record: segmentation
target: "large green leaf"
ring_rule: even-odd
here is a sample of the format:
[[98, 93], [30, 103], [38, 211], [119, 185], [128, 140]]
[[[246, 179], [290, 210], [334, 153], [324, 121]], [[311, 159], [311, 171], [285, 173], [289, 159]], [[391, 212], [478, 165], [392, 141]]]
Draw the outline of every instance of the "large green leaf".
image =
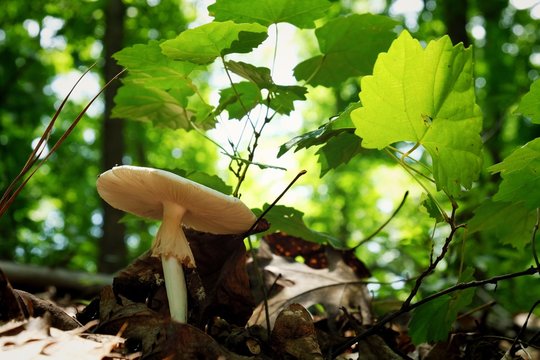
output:
[[533, 82], [528, 93], [524, 95], [516, 111], [518, 113], [520, 113], [530, 118], [533, 123], [540, 124], [540, 79]]
[[497, 193], [494, 197], [495, 201], [518, 202], [522, 201], [530, 209], [535, 209], [540, 207], [540, 138], [536, 138], [522, 147], [516, 150], [500, 163], [492, 166], [488, 169], [492, 172], [500, 172], [503, 179], [500, 185]]
[[277, 23], [286, 22], [301, 28], [315, 28], [314, 21], [324, 16], [331, 3], [326, 0], [259, 0], [255, 1], [249, 0], [218, 0], [208, 7], [209, 13], [214, 16], [216, 21], [232, 20], [239, 23], [250, 23], [255, 22], [267, 26]]
[[193, 70], [201, 67], [190, 62], [172, 60], [163, 54], [158, 41], [152, 41], [147, 44], [140, 44], [125, 48], [113, 55], [120, 65], [129, 69], [129, 78], [133, 83], [165, 89], [181, 87], [185, 86], [185, 83], [191, 84], [189, 77]]
[[178, 35], [175, 39], [168, 40], [162, 43], [161, 47], [164, 54], [172, 59], [187, 61], [198, 64], [207, 64], [212, 62], [218, 57], [231, 53], [248, 53], [261, 44], [267, 38], [267, 27], [257, 24], [237, 24], [230, 21], [224, 22], [213, 22], [191, 29], [186, 30]]
[[396, 142], [406, 141], [422, 144], [431, 156], [433, 164], [433, 173], [438, 189], [443, 189], [453, 196], [458, 195], [463, 187], [470, 188], [480, 171], [482, 161], [481, 152], [482, 142], [479, 134], [482, 126], [481, 112], [475, 101], [473, 79], [472, 48], [465, 49], [461, 43], [453, 47], [449, 37], [445, 36], [438, 40], [429, 42], [425, 50], [407, 31], [403, 31], [399, 37], [393, 42], [388, 52], [380, 55], [374, 67], [373, 75], [362, 78], [360, 98], [363, 106], [351, 114], [363, 147], [381, 149]]
[[396, 21], [384, 16], [368, 14], [354, 15], [337, 18], [318, 28], [315, 32], [322, 55], [315, 56], [297, 65], [293, 73], [298, 80], [306, 80], [312, 85], [335, 86], [348, 78], [370, 74], [378, 54], [383, 51], [387, 50], [395, 35], [393, 28], [397, 25]]
[[534, 225], [536, 221], [536, 210], [531, 210], [522, 202], [512, 202], [496, 201], [486, 200], [475, 211], [473, 218], [468, 223], [468, 229], [470, 233], [480, 232], [489, 238], [497, 239], [500, 243], [509, 244], [519, 249], [523, 249], [530, 241]]
[[[345, 248], [345, 242], [330, 235], [312, 230], [304, 223], [303, 217], [304, 213], [296, 209], [281, 205], [276, 205], [265, 215], [265, 219], [268, 220], [271, 226], [268, 232], [273, 232], [280, 231], [296, 237], [299, 237], [308, 241], [323, 244], [328, 244], [336, 248]], [[269, 207], [269, 204], [265, 204], [262, 209], [253, 209], [253, 212], [258, 216]]]

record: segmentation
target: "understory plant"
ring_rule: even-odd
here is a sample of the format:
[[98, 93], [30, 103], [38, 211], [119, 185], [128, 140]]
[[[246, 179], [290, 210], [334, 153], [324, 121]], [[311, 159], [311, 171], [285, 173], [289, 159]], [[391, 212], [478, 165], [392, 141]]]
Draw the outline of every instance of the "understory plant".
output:
[[[253, 167], [279, 169], [283, 167], [258, 162], [255, 156], [267, 130], [277, 119], [290, 117], [299, 104], [310, 107], [308, 94], [322, 88], [338, 91], [346, 84], [357, 88], [358, 97], [341, 108], [330, 118], [320, 118], [317, 128], [295, 137], [275, 150], [279, 155], [314, 147], [321, 167], [321, 183], [326, 174], [345, 168], [359, 173], [363, 170], [354, 168], [354, 160], [363, 157], [382, 157], [400, 167], [424, 193], [414, 206], [426, 210], [421, 214], [434, 223], [424, 269], [417, 274], [410, 274], [399, 308], [381, 316], [375, 327], [351, 340], [348, 346], [404, 313], [411, 313], [410, 334], [415, 343], [445, 340], [459, 313], [471, 306], [477, 289], [518, 277], [538, 276], [540, 267], [535, 247], [540, 216], [540, 139], [536, 138], [518, 147], [499, 163], [493, 164], [483, 149], [483, 116], [475, 94], [473, 47], [453, 43], [448, 36], [432, 39], [416, 39], [396, 21], [383, 15], [357, 14], [328, 17], [332, 4], [325, 0], [298, 1], [292, 2], [265, 0], [253, 3], [246, 0], [219, 0], [208, 8], [214, 21], [184, 31], [171, 39], [132, 46], [117, 53], [114, 58], [129, 71], [115, 99], [114, 117], [153, 122], [157, 126], [196, 132], [216, 145], [229, 160], [229, 169], [234, 178], [231, 194], [238, 197]], [[473, 254], [469, 241], [483, 241], [494, 233], [498, 236], [490, 240], [510, 245], [520, 252], [530, 251], [524, 268], [476, 279], [475, 256], [498, 256], [494, 254]], [[266, 216], [272, 225], [272, 230], [342, 249], [358, 247], [337, 235], [314, 230], [305, 223], [300, 209], [277, 204]], [[287, 57], [287, 49], [298, 44], [280, 44], [279, 29], [292, 26], [318, 44], [317, 54], [294, 65], [294, 84], [281, 84], [275, 80], [276, 54]], [[536, 80], [514, 111], [535, 125], [540, 123], [540, 83]], [[243, 129], [241, 138], [224, 146], [211, 137], [208, 132], [226, 121], [238, 121]], [[264, 64], [254, 63], [251, 54], [268, 41], [274, 46], [273, 56]], [[212, 91], [217, 100], [212, 101], [205, 83], [217, 73], [228, 80], [227, 86]], [[426, 279], [440, 279], [447, 287], [422, 292]], [[455, 270], [452, 285], [439, 270], [442, 266]], [[361, 243], [383, 235], [383, 225]], [[494, 194], [489, 185], [493, 183], [499, 187]], [[259, 214], [270, 206], [266, 204], [257, 210]], [[389, 220], [400, 216], [396, 210]], [[538, 299], [531, 296], [530, 307]]]

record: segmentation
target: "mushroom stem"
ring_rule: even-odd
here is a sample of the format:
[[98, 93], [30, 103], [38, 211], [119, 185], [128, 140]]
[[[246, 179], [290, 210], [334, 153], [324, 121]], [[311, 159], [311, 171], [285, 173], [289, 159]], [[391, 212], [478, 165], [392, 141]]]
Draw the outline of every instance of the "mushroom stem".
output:
[[166, 290], [171, 316], [172, 319], [186, 324], [187, 316], [187, 289], [183, 269], [183, 265], [190, 267], [195, 267], [193, 255], [181, 226], [183, 217], [186, 212], [185, 208], [172, 202], [163, 202], [163, 208], [162, 223], [157, 233], [153, 246], [153, 255], [161, 257]]
[[174, 257], [165, 255], [161, 257], [167, 296], [171, 317], [172, 319], [182, 323], [187, 323], [187, 289], [182, 264]]

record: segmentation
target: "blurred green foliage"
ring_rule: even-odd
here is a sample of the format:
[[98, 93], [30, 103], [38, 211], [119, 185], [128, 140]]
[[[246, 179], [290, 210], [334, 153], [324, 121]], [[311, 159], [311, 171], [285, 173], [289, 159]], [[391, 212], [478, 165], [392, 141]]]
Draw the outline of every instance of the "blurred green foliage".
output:
[[[337, 52], [316, 42], [332, 39], [328, 33], [302, 30], [299, 35], [298, 51], [305, 61], [294, 73], [308, 89], [306, 105], [297, 105], [304, 95], [304, 89], [297, 85], [289, 94], [264, 77], [272, 61], [251, 68], [237, 60], [228, 62], [233, 73], [277, 95], [285, 93], [286, 115], [296, 106], [295, 116], [272, 119], [276, 124], [268, 137], [261, 138], [276, 155], [282, 144], [280, 158], [273, 157], [273, 165], [293, 159], [294, 166], [309, 168], [309, 172], [292, 192], [296, 200], [290, 203], [285, 196], [283, 204], [303, 213], [303, 222], [314, 232], [330, 235], [349, 247], [355, 246], [372, 234], [388, 219], [407, 191], [411, 193], [397, 216], [378, 234], [355, 251], [382, 284], [372, 286], [380, 298], [406, 298], [410, 284], [404, 282], [428, 266], [431, 252], [438, 253], [449, 230], [432, 219], [422, 204], [425, 199], [422, 189], [390, 158], [379, 152], [361, 150], [348, 116], [347, 106], [358, 101], [361, 77], [377, 58], [369, 55], [369, 63], [345, 76], [314, 72], [314, 78], [307, 69], [330, 65], [324, 61], [314, 65], [324, 54]], [[82, 69], [94, 62], [102, 66], [103, 11], [104, 1], [38, 1], [29, 6], [9, 0], [0, 14], [0, 187], [5, 188], [24, 163], [31, 150], [32, 141], [41, 134], [60, 99], [54, 89], [55, 81], [73, 69]], [[6, 215], [0, 219], [0, 256], [4, 259], [96, 271], [97, 240], [101, 235], [101, 205], [95, 189], [95, 180], [100, 171], [101, 113], [99, 107], [86, 116], [69, 139], [30, 182]], [[535, 51], [540, 43], [535, 22], [528, 9], [518, 10], [505, 1], [469, 2], [466, 9], [467, 23], [458, 24], [467, 29], [468, 39], [452, 39], [454, 43], [466, 40], [474, 46], [475, 91], [483, 114], [484, 168], [501, 161], [516, 148], [540, 136], [540, 127], [513, 111], [538, 75], [540, 53]], [[477, 214], [469, 231], [460, 231], [441, 266], [441, 276], [426, 279], [421, 296], [455, 283], [464, 267], [475, 268], [477, 278], [520, 270], [532, 265], [529, 238], [516, 243], [508, 240], [508, 233], [478, 222], [479, 213], [493, 219], [493, 214], [478, 207], [497, 192], [499, 177], [483, 170], [478, 182], [459, 199], [458, 221], [467, 222]], [[197, 171], [223, 177], [230, 187], [238, 179], [226, 170], [229, 158], [219, 155], [223, 151], [184, 124], [175, 130], [152, 126], [149, 122], [126, 122], [125, 136], [127, 143], [125, 163], [162, 168], [178, 172]], [[127, 0], [126, 47], [136, 44], [157, 48], [151, 40], [175, 39], [187, 24], [203, 14], [193, 12], [194, 3], [169, 0], [153, 1]], [[381, 9], [366, 0], [350, 8], [353, 2], [333, 2], [322, 19], [301, 19], [300, 25], [334, 24], [336, 16], [373, 11], [393, 17], [380, 25], [386, 34], [395, 21], [425, 43], [447, 34], [457, 20], [448, 16], [442, 1], [428, 0], [413, 21], [391, 10], [395, 2], [389, 1]], [[538, 299], [540, 292], [533, 278], [521, 278], [499, 285], [497, 300], [511, 312], [524, 311], [531, 306], [525, 297], [516, 300], [515, 293]], [[259, 209], [272, 200], [271, 184], [276, 170], [253, 169], [245, 179], [241, 193]], [[128, 215], [124, 220], [128, 227], [127, 241], [132, 258], [149, 247], [157, 226]], [[214, 106], [222, 105], [221, 111], [243, 98], [254, 103], [263, 103], [265, 97], [254, 95], [253, 86], [239, 85], [247, 94], [234, 94], [234, 90], [222, 90], [222, 99], [213, 101]], [[198, 105], [212, 103], [214, 81], [208, 72], [199, 72], [193, 82], [200, 96]], [[68, 103], [51, 141], [56, 139], [81, 109], [87, 98]], [[385, 37], [372, 48], [372, 55], [384, 50], [391, 39]], [[231, 118], [242, 117], [247, 114], [237, 105]], [[448, 210], [450, 205], [443, 195], [435, 200]], [[276, 55], [287, 58], [288, 43]], [[531, 230], [525, 229], [511, 236], [527, 236]], [[311, 131], [308, 135], [287, 144], [292, 138]], [[217, 121], [233, 122], [224, 116]], [[281, 189], [287, 185], [273, 183]], [[97, 69], [93, 75], [102, 78]]]

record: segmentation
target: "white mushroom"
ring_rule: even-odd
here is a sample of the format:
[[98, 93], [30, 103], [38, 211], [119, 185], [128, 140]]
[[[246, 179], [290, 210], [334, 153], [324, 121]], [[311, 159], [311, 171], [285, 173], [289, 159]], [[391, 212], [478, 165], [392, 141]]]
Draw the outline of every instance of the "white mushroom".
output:
[[97, 189], [101, 197], [113, 207], [146, 218], [163, 220], [152, 245], [152, 255], [161, 257], [168, 301], [172, 319], [183, 323], [187, 322], [187, 292], [182, 265], [193, 268], [196, 264], [188, 242], [182, 229], [182, 224], [195, 230], [217, 234], [239, 234], [247, 231], [257, 218], [239, 199], [224, 194], [169, 172], [151, 168], [131, 166], [117, 166], [100, 175], [97, 181]]

